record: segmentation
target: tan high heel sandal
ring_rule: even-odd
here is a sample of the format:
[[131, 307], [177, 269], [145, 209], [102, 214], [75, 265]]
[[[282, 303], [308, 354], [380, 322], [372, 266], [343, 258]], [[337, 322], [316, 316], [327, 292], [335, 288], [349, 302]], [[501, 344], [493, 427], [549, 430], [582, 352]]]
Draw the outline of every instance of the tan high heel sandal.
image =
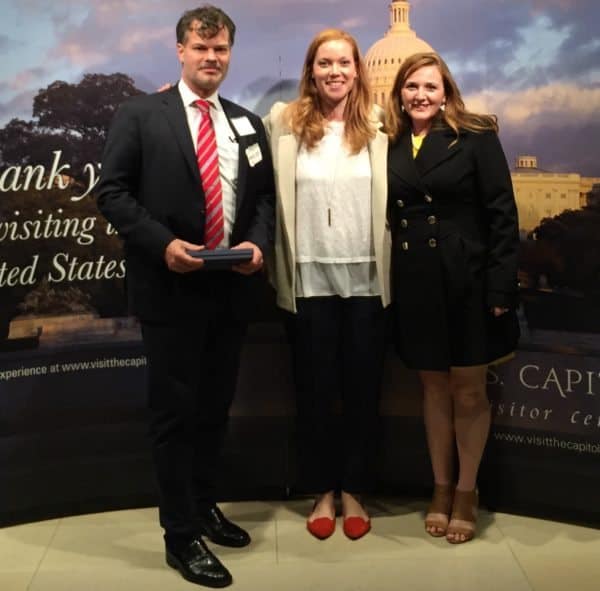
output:
[[[454, 496], [454, 501], [449, 524], [446, 533], [446, 538], [449, 543], [458, 544], [467, 542], [473, 539], [475, 535], [476, 524], [478, 509], [478, 493], [477, 489], [469, 491], [462, 491], [456, 488]], [[453, 520], [458, 520], [469, 524], [456, 524], [452, 525]], [[464, 539], [460, 539], [459, 536], [464, 536]]]
[[[451, 483], [449, 484], [434, 484], [433, 496], [425, 518], [425, 525], [427, 533], [433, 537], [443, 537], [446, 533], [449, 522], [450, 514], [452, 510], [455, 485]], [[433, 527], [437, 529], [431, 531], [428, 529]]]

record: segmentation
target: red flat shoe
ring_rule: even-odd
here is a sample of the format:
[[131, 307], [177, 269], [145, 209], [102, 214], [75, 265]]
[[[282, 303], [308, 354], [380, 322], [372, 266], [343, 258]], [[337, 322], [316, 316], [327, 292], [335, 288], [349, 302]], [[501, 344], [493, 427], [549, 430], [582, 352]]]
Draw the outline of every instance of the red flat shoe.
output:
[[358, 516], [350, 516], [352, 517], [345, 518], [343, 522], [343, 531], [348, 538], [355, 540], [360, 538], [370, 531], [371, 527], [370, 519], [364, 519]]
[[326, 517], [321, 517], [310, 521], [307, 520], [306, 526], [309, 532], [315, 537], [321, 540], [325, 539], [329, 537], [334, 533], [336, 525], [335, 519], [333, 519]]

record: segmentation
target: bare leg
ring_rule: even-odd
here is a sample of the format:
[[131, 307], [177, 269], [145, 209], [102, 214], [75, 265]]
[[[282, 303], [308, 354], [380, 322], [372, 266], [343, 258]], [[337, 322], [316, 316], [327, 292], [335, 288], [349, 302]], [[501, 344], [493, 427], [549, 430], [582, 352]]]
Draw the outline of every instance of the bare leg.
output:
[[473, 490], [476, 486], [477, 475], [482, 456], [489, 433], [491, 413], [486, 393], [486, 378], [487, 366], [474, 366], [476, 367], [451, 368], [450, 379], [454, 405], [454, 420], [459, 461], [459, 478], [457, 488], [461, 490]]
[[[453, 479], [453, 467], [455, 440], [453, 413], [453, 403], [450, 388], [450, 377], [447, 372], [435, 371], [419, 371], [424, 393], [424, 418], [428, 445], [432, 466], [436, 491], [440, 489], [440, 485], [448, 491]], [[426, 519], [426, 530], [433, 535], [444, 535], [448, 524], [449, 512], [437, 512], [447, 503], [437, 502], [434, 497], [433, 508], [433, 512], [428, 512]]]
[[335, 519], [334, 491], [332, 490], [318, 496], [315, 500], [315, 504], [308, 520], [310, 523], [316, 519], [324, 517], [332, 519]]
[[358, 497], [348, 492], [342, 491], [341, 495], [343, 518], [354, 517], [360, 517], [365, 520], [369, 520], [369, 517]]
[[[475, 366], [473, 367], [452, 367], [450, 373], [450, 381], [454, 407], [454, 421], [459, 462], [459, 477], [456, 491], [466, 492], [476, 489], [477, 474], [489, 432], [491, 414], [486, 392], [486, 378], [487, 366]], [[449, 529], [462, 531], [448, 531], [448, 540], [456, 542], [463, 542], [471, 538], [475, 528], [474, 521], [462, 519], [452, 518]]]

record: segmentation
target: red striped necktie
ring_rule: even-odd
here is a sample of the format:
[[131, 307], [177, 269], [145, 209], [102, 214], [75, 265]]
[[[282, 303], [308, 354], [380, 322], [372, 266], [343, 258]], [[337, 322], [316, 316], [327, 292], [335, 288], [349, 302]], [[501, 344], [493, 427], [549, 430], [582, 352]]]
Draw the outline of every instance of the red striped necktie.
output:
[[210, 102], [201, 99], [196, 101], [196, 105], [200, 110], [202, 115], [198, 130], [197, 145], [197, 151], [196, 155], [205, 197], [205, 225], [204, 246], [209, 249], [214, 249], [221, 243], [224, 237], [224, 228], [222, 194], [222, 188], [220, 179], [218, 153], [215, 133], [212, 120], [209, 112]]

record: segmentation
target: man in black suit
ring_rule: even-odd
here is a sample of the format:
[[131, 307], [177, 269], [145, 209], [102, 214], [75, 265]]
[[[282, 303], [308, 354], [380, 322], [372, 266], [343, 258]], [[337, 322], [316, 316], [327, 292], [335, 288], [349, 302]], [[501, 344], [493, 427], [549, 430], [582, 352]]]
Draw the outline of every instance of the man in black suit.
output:
[[[235, 23], [219, 8], [206, 6], [184, 13], [177, 25], [177, 54], [183, 70], [178, 84], [165, 92], [137, 97], [123, 104], [116, 114], [109, 131], [102, 162], [102, 177], [98, 187], [98, 207], [124, 240], [130, 306], [141, 322], [148, 363], [149, 404], [152, 414], [151, 434], [160, 495], [159, 510], [165, 537], [167, 563], [192, 582], [213, 587], [230, 585], [232, 576], [205, 545], [201, 535], [221, 545], [240, 547], [251, 542], [248, 533], [226, 519], [215, 504], [213, 485], [219, 453], [235, 388], [242, 342], [263, 255], [272, 243], [274, 208], [272, 164], [264, 129], [259, 117], [216, 94], [227, 72], [235, 33]], [[211, 160], [211, 152], [218, 160], [220, 230], [217, 247], [252, 249], [252, 259], [227, 269], [211, 269], [208, 261], [189, 255], [206, 247], [212, 218], [212, 189], [207, 187], [203, 159]], [[203, 155], [205, 133], [203, 124], [212, 127], [213, 151]]]

